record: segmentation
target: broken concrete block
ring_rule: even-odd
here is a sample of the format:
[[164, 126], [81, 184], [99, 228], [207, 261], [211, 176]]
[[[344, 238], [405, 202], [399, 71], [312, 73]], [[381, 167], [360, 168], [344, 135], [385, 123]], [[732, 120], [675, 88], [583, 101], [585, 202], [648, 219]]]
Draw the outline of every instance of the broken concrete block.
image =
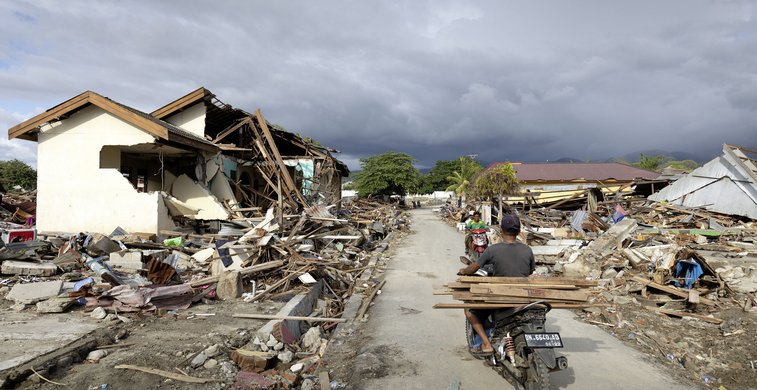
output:
[[230, 214], [227, 210], [210, 191], [199, 183], [194, 181], [188, 176], [184, 174], [176, 179], [172, 186], [171, 195], [177, 198], [191, 208], [198, 210], [198, 214], [192, 217], [197, 219], [214, 220], [227, 220]]
[[13, 287], [6, 297], [7, 300], [11, 300], [17, 303], [26, 304], [32, 304], [52, 297], [56, 297], [60, 292], [64, 281], [48, 281], [46, 282], [39, 282], [13, 285]]
[[241, 297], [243, 290], [241, 273], [237, 271], [232, 271], [230, 272], [225, 272], [220, 278], [216, 289], [218, 298], [223, 300], [234, 299]]
[[215, 359], [211, 359], [213, 358], [209, 359], [203, 364], [203, 367], [206, 369], [212, 369], [218, 366], [218, 361]]
[[55, 298], [39, 302], [36, 305], [37, 311], [40, 313], [59, 313], [63, 312], [75, 302], [75, 300], [68, 298]]
[[122, 251], [110, 253], [109, 258], [106, 262], [111, 267], [127, 269], [132, 270], [144, 270], [144, 264], [142, 261], [142, 251], [130, 251]]
[[284, 350], [277, 355], [278, 360], [286, 364], [290, 363], [294, 358], [294, 354], [293, 352], [288, 350]]
[[201, 250], [193, 254], [191, 257], [194, 260], [201, 263], [204, 263], [209, 259], [214, 256], [216, 250], [212, 247], [210, 247]]
[[2, 263], [1, 270], [2, 274], [25, 275], [40, 276], [51, 276], [57, 274], [57, 266], [51, 262], [46, 262], [42, 263], [12, 260], [7, 260]]
[[103, 358], [108, 355], [108, 351], [104, 349], [100, 349], [102, 350], [96, 350], [92, 351], [87, 355], [86, 360], [92, 362], [98, 362]]
[[214, 357], [218, 355], [222, 352], [221, 347], [219, 344], [215, 344], [205, 349], [203, 352], [206, 356], [210, 357]]
[[302, 336], [302, 342], [304, 350], [311, 352], [320, 347], [321, 343], [321, 336], [320, 327], [312, 327]]
[[589, 248], [597, 252], [603, 257], [610, 254], [617, 247], [621, 247], [622, 241], [635, 231], [638, 225], [635, 219], [626, 218], [611, 227], [588, 245]]
[[604, 279], [610, 279], [615, 278], [618, 274], [618, 272], [613, 268], [608, 268], [602, 273], [601, 278]]
[[105, 310], [101, 307], [97, 307], [90, 313], [90, 317], [99, 320], [101, 320], [107, 317], [107, 314]]
[[241, 349], [237, 349], [230, 354], [230, 358], [237, 364], [242, 371], [261, 372], [267, 369], [272, 364], [272, 355], [268, 353], [252, 351]]
[[87, 253], [94, 257], [104, 256], [105, 255], [122, 250], [122, 248], [115, 242], [108, 237], [104, 235], [96, 233], [92, 235], [86, 247]]

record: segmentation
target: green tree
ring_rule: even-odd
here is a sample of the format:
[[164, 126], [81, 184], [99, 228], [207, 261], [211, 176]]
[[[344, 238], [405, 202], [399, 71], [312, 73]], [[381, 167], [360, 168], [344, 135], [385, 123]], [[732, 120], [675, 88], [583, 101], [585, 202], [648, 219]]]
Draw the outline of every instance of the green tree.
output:
[[385, 153], [364, 158], [360, 160], [362, 170], [356, 176], [354, 183], [358, 192], [361, 197], [365, 197], [373, 195], [391, 195], [396, 194], [403, 195], [417, 190], [420, 178], [420, 174], [417, 168], [413, 164], [416, 160], [411, 156], [405, 153], [393, 152], [385, 152]]
[[421, 181], [420, 192], [426, 194], [436, 191], [445, 191], [453, 183], [448, 178], [456, 171], [460, 171], [461, 167], [461, 162], [457, 159], [454, 160], [437, 160], [435, 166], [431, 168], [427, 174], [422, 177]]
[[472, 180], [483, 168], [480, 162], [468, 156], [461, 156], [458, 160], [456, 169], [447, 179], [450, 183], [446, 189], [448, 191], [453, 190], [460, 196], [465, 196], [469, 189]]
[[635, 166], [644, 169], [658, 172], [662, 170], [662, 169], [670, 159], [669, 157], [662, 155], [647, 155], [641, 152], [640, 156], [639, 161], [633, 164]]
[[671, 168], [684, 170], [689, 172], [697, 168], [700, 165], [696, 161], [692, 160], [675, 160], [667, 162], [667, 167], [671, 167]]
[[19, 185], [26, 190], [32, 190], [36, 189], [37, 181], [37, 174], [36, 170], [25, 163], [17, 159], [14, 159], [9, 161], [0, 161], [0, 182], [7, 190], [11, 190], [13, 186]]
[[471, 191], [475, 196], [491, 198], [496, 198], [498, 202], [498, 220], [502, 222], [503, 214], [502, 202], [505, 195], [511, 195], [516, 193], [518, 188], [518, 181], [513, 166], [509, 163], [496, 165], [480, 173], [475, 179]]

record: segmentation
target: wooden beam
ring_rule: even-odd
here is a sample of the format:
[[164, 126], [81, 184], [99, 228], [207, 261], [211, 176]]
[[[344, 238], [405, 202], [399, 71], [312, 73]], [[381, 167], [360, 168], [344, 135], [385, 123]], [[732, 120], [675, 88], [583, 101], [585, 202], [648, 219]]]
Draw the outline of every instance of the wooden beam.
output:
[[40, 114], [12, 127], [8, 131], [8, 138], [11, 139], [15, 138], [57, 118], [78, 108], [90, 103], [90, 96], [94, 93], [90, 91], [86, 91], [45, 112]]
[[317, 317], [297, 316], [275, 315], [262, 314], [250, 313], [235, 313], [231, 316], [234, 318], [263, 319], [276, 320], [297, 320], [313, 322], [338, 322], [340, 323], [348, 321], [344, 318], [331, 318]]
[[715, 324], [720, 324], [724, 321], [718, 318], [680, 311], [671, 310], [659, 308], [656, 311], [663, 314], [670, 315], [678, 317], [689, 317], [698, 319], [707, 322]]
[[212, 142], [212, 143], [216, 144], [232, 133], [240, 128], [246, 124], [249, 125], [253, 125], [250, 117], [246, 117], [237, 123], [238, 124], [233, 125], [219, 133], [216, 137]]
[[294, 193], [304, 207], [308, 205], [300, 193], [293, 180], [289, 174], [288, 169], [280, 155], [277, 147], [265, 120], [260, 109], [256, 110], [256, 116], [258, 120], [258, 124], [261, 128], [262, 132], [268, 143], [274, 155], [274, 158], [279, 167], [281, 175], [285, 183], [290, 190], [296, 192]]
[[[677, 288], [656, 283], [648, 279], [641, 277], [637, 276], [633, 276], [633, 280], [634, 280], [646, 286], [651, 287], [664, 292], [678, 296], [682, 298], [688, 299], [689, 295], [688, 290], [682, 289]], [[717, 302], [707, 299], [701, 296], [699, 299], [701, 303], [712, 306], [716, 306]]]
[[557, 299], [583, 302], [587, 301], [589, 297], [589, 293], [584, 291], [573, 291], [555, 290], [532, 288], [517, 288], [502, 286], [495, 284], [481, 284], [470, 289], [470, 293], [481, 294], [487, 294], [511, 297], [523, 297], [537, 299]]
[[[525, 304], [515, 303], [438, 303], [433, 306], [434, 309], [492, 309], [515, 308], [523, 306]], [[574, 304], [560, 303], [550, 303], [551, 308], [583, 308], [587, 307], [604, 306], [599, 304], [582, 304], [578, 303]]]
[[598, 282], [579, 278], [549, 277], [491, 277], [469, 276], [462, 276], [458, 278], [458, 282], [477, 283], [499, 283], [522, 284], [546, 284], [571, 285], [581, 287], [591, 287], [596, 286]]
[[178, 111], [200, 101], [199, 99], [204, 99], [205, 93], [209, 91], [203, 87], [201, 87], [196, 90], [162, 107], [157, 109], [150, 114], [155, 117], [161, 119], [173, 114]]

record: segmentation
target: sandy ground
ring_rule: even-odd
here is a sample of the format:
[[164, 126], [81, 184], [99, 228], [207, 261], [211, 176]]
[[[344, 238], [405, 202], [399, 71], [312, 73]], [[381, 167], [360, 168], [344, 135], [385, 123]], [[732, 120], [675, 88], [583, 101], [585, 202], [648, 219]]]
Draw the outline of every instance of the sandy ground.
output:
[[[352, 361], [335, 370], [334, 375], [350, 389], [446, 389], [452, 381], [460, 380], [463, 389], [506, 388], [512, 387], [493, 370], [468, 355], [464, 342], [464, 322], [461, 310], [432, 310], [433, 303], [451, 301], [451, 297], [431, 295], [434, 289], [455, 278], [455, 273], [461, 266], [456, 258], [462, 253], [463, 239], [461, 234], [444, 223], [429, 208], [413, 211], [412, 233], [395, 249], [396, 254], [389, 262], [386, 271], [387, 283], [372, 309], [369, 321], [353, 340], [355, 351]], [[689, 389], [697, 387], [673, 379], [648, 361], [646, 357], [595, 326], [576, 321], [571, 311], [552, 312], [548, 323], [552, 330], [561, 332], [566, 348], [560, 351], [569, 358], [569, 370], [552, 374], [553, 388], [564, 389]]]

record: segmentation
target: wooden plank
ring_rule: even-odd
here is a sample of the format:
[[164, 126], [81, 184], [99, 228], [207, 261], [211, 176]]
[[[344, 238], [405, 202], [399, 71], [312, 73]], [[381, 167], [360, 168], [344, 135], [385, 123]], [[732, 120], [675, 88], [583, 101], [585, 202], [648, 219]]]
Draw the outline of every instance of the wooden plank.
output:
[[586, 301], [589, 297], [589, 293], [584, 291], [573, 291], [555, 290], [532, 288], [520, 288], [506, 287], [495, 284], [483, 284], [471, 288], [471, 293], [478, 294], [488, 294], [515, 297], [522, 297], [546, 299], [555, 299], [575, 301]]
[[10, 128], [8, 131], [8, 137], [11, 139], [18, 137], [34, 129], [43, 124], [55, 119], [89, 103], [92, 92], [86, 91], [45, 112], [38, 115]]
[[362, 319], [366, 313], [371, 303], [379, 291], [382, 289], [386, 282], [386, 279], [384, 279], [374, 288], [369, 296], [365, 298], [358, 313], [355, 318], [358, 319]]
[[[646, 286], [651, 287], [664, 292], [678, 296], [682, 298], [688, 299], [689, 295], [688, 290], [680, 289], [674, 287], [662, 285], [654, 282], [648, 279], [638, 276], [633, 276], [633, 280], [634, 280]], [[716, 306], [717, 302], [708, 299], [701, 296], [699, 299], [701, 303], [712, 306]]]
[[143, 367], [134, 365], [122, 364], [114, 366], [117, 369], [127, 369], [139, 371], [156, 375], [187, 383], [196, 383], [201, 384], [215, 382], [224, 382], [219, 379], [205, 378], [201, 378], [184, 375], [171, 372], [148, 367]]
[[290, 190], [294, 191], [297, 198], [298, 198], [302, 205], [308, 205], [302, 196], [299, 190], [296, 186], [288, 171], [287, 167], [284, 163], [269, 129], [260, 109], [256, 110], [256, 116], [258, 120], [258, 124], [261, 128], [263, 134], [266, 139], [275, 160], [278, 165], [280, 170], [279, 174], [284, 179], [285, 183]]
[[575, 303], [575, 301], [559, 299], [530, 298], [528, 297], [515, 297], [501, 296], [490, 294], [481, 294], [458, 292], [451, 293], [453, 299], [463, 301], [478, 301], [496, 303], [528, 303], [542, 300], [559, 303]]
[[252, 121], [250, 117], [246, 117], [237, 123], [238, 124], [233, 125], [219, 133], [215, 139], [210, 142], [216, 144], [232, 133], [240, 128], [246, 124], [249, 125], [253, 125]]
[[592, 287], [597, 285], [597, 281], [588, 280], [577, 278], [549, 277], [490, 277], [468, 276], [461, 276], [458, 280], [458, 282], [480, 283], [499, 283], [522, 284], [548, 284], [571, 285], [582, 287]]
[[199, 102], [201, 98], [204, 98], [206, 90], [203, 86], [186, 95], [154, 111], [149, 115], [151, 115], [159, 119], [163, 119], [177, 111]]
[[[514, 283], [490, 283], [508, 287], [536, 288], [543, 288], [565, 290], [577, 290], [582, 288], [574, 285], [543, 284], [537, 283], [522, 284]], [[473, 286], [481, 285], [479, 283], [453, 282], [448, 283], [443, 286], [451, 289], [462, 290], [469, 290]]]
[[276, 320], [297, 320], [315, 322], [345, 322], [348, 320], [344, 318], [332, 318], [318, 317], [296, 316], [270, 315], [266, 314], [250, 313], [235, 313], [231, 316], [234, 318], [263, 319]]
[[692, 313], [659, 308], [655, 310], [659, 313], [680, 317], [689, 317], [698, 319], [707, 322], [715, 324], [720, 324], [724, 321], [718, 318], [701, 315]]
[[321, 390], [331, 390], [329, 375], [328, 371], [323, 371], [319, 373], [319, 381]]
[[[433, 306], [434, 309], [497, 309], [521, 307], [525, 304], [513, 303], [461, 303], [438, 303]], [[583, 308], [587, 307], [604, 306], [597, 304], [582, 304], [550, 303], [551, 308]]]
[[[264, 263], [241, 269], [239, 272], [243, 275], [248, 275], [257, 272], [265, 271], [283, 266], [285, 262], [281, 260], [277, 260], [275, 261], [271, 261]], [[215, 283], [219, 281], [219, 276], [212, 276], [196, 280], [190, 282], [190, 286], [195, 287], [201, 286], [206, 284]]]

